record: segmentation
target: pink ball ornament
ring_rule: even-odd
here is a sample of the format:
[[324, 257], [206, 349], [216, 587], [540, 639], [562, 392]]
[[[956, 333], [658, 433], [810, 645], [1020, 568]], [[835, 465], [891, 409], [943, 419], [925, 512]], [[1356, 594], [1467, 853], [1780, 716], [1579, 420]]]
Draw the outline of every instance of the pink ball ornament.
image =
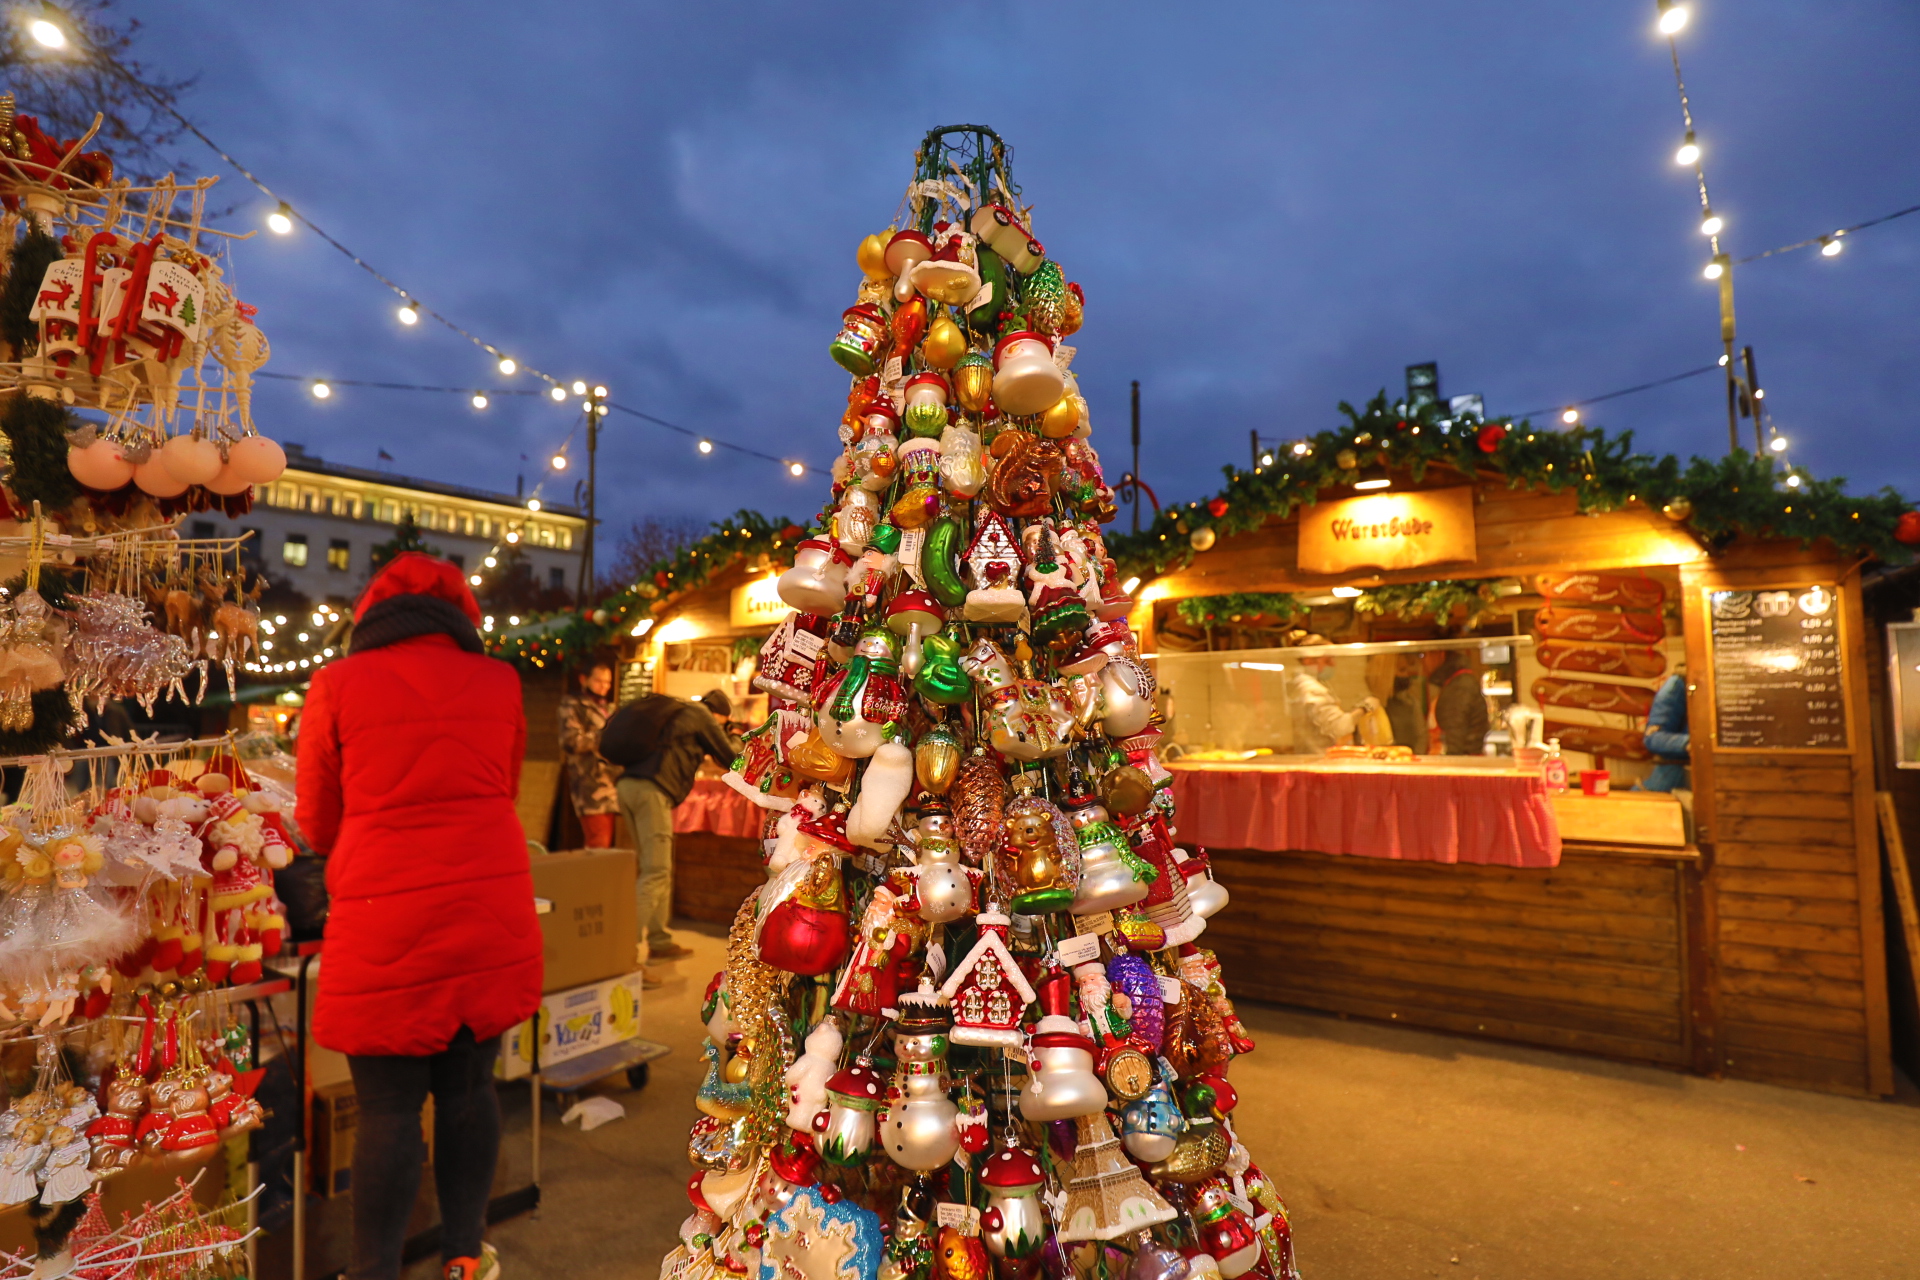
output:
[[251, 487], [252, 482], [239, 474], [230, 460], [214, 478], [206, 482], [204, 487], [214, 494], [229, 496], [240, 494]]
[[276, 442], [261, 436], [247, 436], [229, 447], [228, 464], [234, 473], [256, 484], [271, 483], [285, 471], [287, 463], [284, 449]]
[[133, 469], [133, 478], [136, 485], [141, 491], [157, 498], [172, 498], [183, 494], [189, 486], [186, 482], [178, 479], [167, 468], [160, 453], [155, 453], [149, 460]]
[[213, 441], [184, 434], [168, 440], [159, 455], [167, 472], [186, 485], [205, 484], [219, 474], [222, 464], [218, 447]]
[[83, 448], [69, 448], [68, 460], [69, 471], [81, 484], [96, 490], [109, 491], [120, 488], [135, 476], [135, 467], [124, 459], [117, 444], [106, 439], [98, 439]]

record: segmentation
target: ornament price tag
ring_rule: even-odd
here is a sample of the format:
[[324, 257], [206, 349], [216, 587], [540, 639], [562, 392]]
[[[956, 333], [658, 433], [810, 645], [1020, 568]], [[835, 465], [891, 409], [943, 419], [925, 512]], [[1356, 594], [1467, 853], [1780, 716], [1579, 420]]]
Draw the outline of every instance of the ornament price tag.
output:
[[1227, 1197], [1231, 1204], [1252, 1219], [1255, 1215], [1256, 1211], [1252, 1203], [1244, 1197], [1229, 1192]]
[[789, 654], [799, 657], [810, 663], [817, 659], [825, 646], [825, 639], [821, 636], [796, 627], [789, 637], [787, 646]]
[[936, 1209], [936, 1226], [954, 1228], [969, 1236], [979, 1235], [980, 1211], [975, 1206], [945, 1201], [938, 1203]]
[[1087, 933], [1064, 939], [1057, 945], [1056, 952], [1059, 960], [1064, 967], [1070, 968], [1099, 960], [1101, 947], [1099, 934]]
[[1171, 977], [1164, 975], [1157, 975], [1163, 1000], [1168, 1005], [1174, 1005], [1181, 1002], [1184, 985], [1178, 978]]
[[878, 855], [864, 853], [855, 855], [853, 860], [858, 868], [871, 876], [878, 878], [884, 878], [888, 869], [888, 863]]
[[921, 528], [903, 532], [898, 552], [898, 559], [918, 587], [925, 587], [925, 581], [921, 567], [922, 553], [926, 538], [926, 531]]
[[1081, 916], [1073, 916], [1077, 934], [1097, 936], [1113, 932], [1115, 928], [1112, 912], [1100, 912]]

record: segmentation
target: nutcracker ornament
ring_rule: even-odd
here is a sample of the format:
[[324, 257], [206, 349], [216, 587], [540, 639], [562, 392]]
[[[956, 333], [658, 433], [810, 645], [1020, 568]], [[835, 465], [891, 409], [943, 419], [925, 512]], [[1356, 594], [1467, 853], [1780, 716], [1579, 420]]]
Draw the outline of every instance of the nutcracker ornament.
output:
[[[701, 1171], [691, 1216], [662, 1276], [684, 1280], [1293, 1280], [1285, 1213], [1229, 1126], [1234, 1058], [1251, 1050], [1215, 960], [1194, 941], [1230, 905], [1203, 850], [1176, 848], [1171, 776], [1158, 761], [1154, 679], [1127, 621], [1133, 601], [1100, 529], [1115, 518], [1087, 392], [1072, 374], [1086, 297], [1043, 246], [1001, 140], [988, 129], [958, 125], [923, 140], [898, 221], [859, 242], [853, 305], [825, 322], [831, 357], [849, 376], [831, 483], [814, 526], [788, 541], [778, 594], [792, 611], [761, 648], [753, 685], [772, 701], [728, 780], [764, 811], [768, 878], [735, 919], [690, 1157]], [[149, 893], [182, 959], [189, 933], [230, 940], [187, 889]], [[148, 1104], [171, 1127], [182, 1080], [161, 1080]], [[204, 830], [218, 797], [197, 793], [188, 832]], [[44, 1135], [22, 1161], [47, 1160]]]

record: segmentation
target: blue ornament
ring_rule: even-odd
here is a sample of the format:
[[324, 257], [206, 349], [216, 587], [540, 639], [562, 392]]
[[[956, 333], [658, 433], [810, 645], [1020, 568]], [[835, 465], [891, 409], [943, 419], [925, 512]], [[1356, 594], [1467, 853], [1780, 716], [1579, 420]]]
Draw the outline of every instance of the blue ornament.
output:
[[798, 1189], [789, 1203], [767, 1219], [758, 1280], [876, 1280], [882, 1253], [881, 1221], [877, 1215], [845, 1199], [829, 1204], [820, 1186]]

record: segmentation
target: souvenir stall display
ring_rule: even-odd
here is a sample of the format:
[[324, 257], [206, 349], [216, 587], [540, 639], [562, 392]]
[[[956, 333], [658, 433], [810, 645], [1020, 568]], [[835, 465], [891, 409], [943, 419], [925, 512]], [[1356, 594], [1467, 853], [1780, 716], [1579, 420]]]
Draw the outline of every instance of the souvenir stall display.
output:
[[249, 509], [253, 485], [276, 479], [285, 466], [283, 449], [258, 431], [252, 415], [253, 378], [268, 357], [267, 341], [227, 282], [227, 247], [240, 237], [204, 225], [211, 178], [138, 187], [114, 178], [112, 159], [81, 140], [56, 140], [0, 93], [0, 427], [8, 456], [0, 497], [13, 530], [0, 526], [0, 556], [10, 588], [0, 618], [0, 752], [27, 753], [58, 744], [75, 730], [82, 702], [129, 697], [150, 708], [157, 698], [203, 695], [211, 664], [219, 664], [231, 692], [239, 669], [257, 655], [259, 578], [242, 570], [236, 540], [183, 541], [172, 527], [187, 511], [216, 509], [235, 516]]
[[1109, 543], [1141, 582], [1133, 621], [1156, 670], [1163, 745], [1184, 832], [1247, 911], [1218, 919], [1207, 937], [1235, 991], [1276, 1002], [1711, 1074], [1857, 1094], [1887, 1093], [1892, 1079], [1870, 681], [1878, 667], [1862, 616], [1863, 566], [1906, 560], [1920, 521], [1891, 490], [1861, 496], [1750, 454], [1690, 464], [1641, 456], [1598, 429], [1445, 421], [1446, 409], [1378, 397], [1341, 426], [1279, 447], [1212, 497], [1166, 509], [1146, 532]]
[[929, 133], [895, 226], [858, 245], [862, 282], [829, 353], [852, 376], [831, 498], [776, 583], [788, 613], [760, 652], [754, 683], [770, 704], [728, 781], [760, 810], [768, 879], [739, 906], [708, 1004], [709, 1069], [689, 1143], [691, 1212], [661, 1270], [665, 1280], [740, 1275], [906, 1280], [1090, 1276], [1295, 1276], [1288, 1216], [1234, 1131], [1231, 1062], [1252, 1049], [1201, 936], [1227, 897], [1204, 876], [1189, 878], [1153, 713], [1154, 684], [1126, 620], [1130, 603], [1100, 530], [1115, 515], [1071, 365], [1086, 299], [1039, 242], [997, 135], [972, 125]]

